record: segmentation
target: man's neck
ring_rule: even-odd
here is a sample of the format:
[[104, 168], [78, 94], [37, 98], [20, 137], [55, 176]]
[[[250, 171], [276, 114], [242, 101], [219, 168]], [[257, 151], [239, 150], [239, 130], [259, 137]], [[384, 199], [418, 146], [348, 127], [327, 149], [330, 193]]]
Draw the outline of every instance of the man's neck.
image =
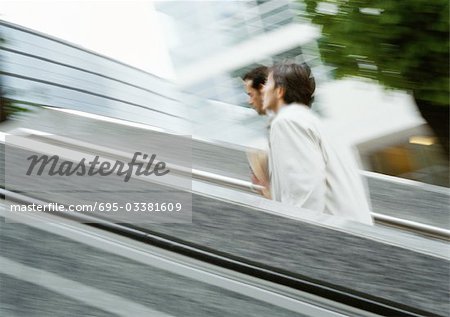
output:
[[287, 106], [287, 105], [284, 100], [279, 100], [276, 106], [276, 108], [274, 112], [277, 113], [284, 107]]

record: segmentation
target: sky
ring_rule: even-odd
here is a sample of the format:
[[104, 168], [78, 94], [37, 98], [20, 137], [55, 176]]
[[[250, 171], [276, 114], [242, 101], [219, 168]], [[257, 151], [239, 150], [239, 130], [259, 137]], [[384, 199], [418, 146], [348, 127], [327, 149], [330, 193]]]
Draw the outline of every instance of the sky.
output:
[[64, 0], [52, 1], [20, 1], [0, 0], [0, 18], [44, 33], [62, 39], [144, 70], [164, 78], [173, 79], [174, 73], [169, 57], [166, 43], [158, 17], [151, 1], [68, 1]]

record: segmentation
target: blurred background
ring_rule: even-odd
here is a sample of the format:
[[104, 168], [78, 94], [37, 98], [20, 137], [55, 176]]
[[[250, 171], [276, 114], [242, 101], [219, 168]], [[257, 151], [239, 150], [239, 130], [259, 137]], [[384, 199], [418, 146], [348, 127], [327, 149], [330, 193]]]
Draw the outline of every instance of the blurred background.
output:
[[[393, 1], [305, 1], [276, 0], [272, 1], [160, 1], [154, 2], [88, 1], [2, 1], [2, 19], [82, 47], [148, 72], [129, 71], [125, 81], [130, 80], [155, 92], [143, 107], [126, 107], [121, 103], [100, 104], [71, 105], [67, 98], [56, 100], [53, 95], [55, 79], [37, 82], [26, 79], [42, 78], [42, 57], [37, 64], [31, 58], [39, 53], [51, 59], [57, 49], [64, 50], [67, 64], [76, 64], [80, 59], [95, 72], [102, 73], [111, 63], [95, 55], [83, 53], [70, 46], [49, 47], [41, 36], [26, 34], [10, 26], [2, 25], [2, 118], [15, 109], [31, 109], [29, 104], [55, 106], [145, 123], [179, 133], [189, 133], [198, 137], [257, 147], [263, 135], [266, 118], [257, 116], [249, 107], [241, 78], [245, 72], [258, 65], [269, 65], [282, 61], [308, 62], [318, 82], [314, 107], [330, 128], [356, 148], [365, 170], [443, 186], [449, 186], [448, 154], [449, 125], [448, 3], [444, 0], [430, 2], [418, 0], [406, 4]], [[146, 107], [163, 109], [170, 98], [180, 100], [184, 103], [170, 108], [181, 117], [188, 118], [190, 125], [161, 118], [152, 121], [142, 110]], [[104, 84], [100, 89], [105, 96], [112, 87]], [[74, 91], [59, 91], [69, 97]], [[164, 91], [164, 100], [154, 97]], [[70, 76], [66, 76], [67, 86], [71, 86]], [[34, 63], [21, 74], [27, 63]]]
[[[449, 205], [449, 5], [447, 0], [366, 0], [294, 1], [286, 0], [202, 1], [0, 1], [0, 139], [0, 151], [4, 154], [7, 135], [20, 136], [38, 152], [45, 147], [73, 157], [89, 154], [123, 160], [134, 151], [153, 150], [150, 140], [177, 139], [166, 148], [171, 153], [177, 143], [189, 148], [181, 159], [193, 164], [189, 172], [175, 175], [187, 181], [192, 202], [192, 221], [186, 224], [110, 223], [114, 219], [83, 219], [84, 213], [71, 217], [49, 214], [15, 214], [8, 211], [11, 205], [52, 202], [135, 201], [165, 192], [143, 179], [132, 180], [135, 189], [127, 192], [121, 183], [108, 193], [108, 181], [86, 185], [73, 178], [49, 182], [58, 189], [27, 196], [20, 188], [6, 188], [4, 155], [0, 155], [0, 218], [0, 315], [11, 316], [319, 316], [447, 316], [450, 310], [449, 265], [450, 214]], [[241, 77], [253, 67], [286, 61], [310, 64], [317, 83], [313, 110], [319, 114], [329, 130], [351, 149], [361, 164], [361, 174], [368, 183], [375, 226], [367, 226], [262, 199], [251, 182], [246, 151], [267, 148], [267, 116], [260, 116], [250, 107]]]

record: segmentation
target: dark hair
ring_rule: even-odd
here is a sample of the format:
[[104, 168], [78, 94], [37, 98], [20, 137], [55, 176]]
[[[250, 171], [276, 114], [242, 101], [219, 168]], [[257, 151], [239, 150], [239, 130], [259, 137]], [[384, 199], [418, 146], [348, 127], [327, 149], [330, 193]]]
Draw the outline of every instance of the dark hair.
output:
[[315, 89], [315, 81], [313, 76], [312, 76], [310, 67], [306, 63], [300, 64], [291, 63], [293, 64], [277, 64], [271, 67], [268, 71], [273, 73], [273, 76], [275, 87], [280, 87], [284, 88], [285, 92], [283, 99], [287, 104], [294, 103], [300, 103], [311, 107], [313, 100], [313, 96]]
[[261, 88], [261, 85], [264, 85], [266, 82], [268, 74], [268, 67], [264, 66], [260, 66], [251, 70], [245, 74], [242, 78], [244, 81], [247, 80], [252, 80], [252, 88], [257, 89]]

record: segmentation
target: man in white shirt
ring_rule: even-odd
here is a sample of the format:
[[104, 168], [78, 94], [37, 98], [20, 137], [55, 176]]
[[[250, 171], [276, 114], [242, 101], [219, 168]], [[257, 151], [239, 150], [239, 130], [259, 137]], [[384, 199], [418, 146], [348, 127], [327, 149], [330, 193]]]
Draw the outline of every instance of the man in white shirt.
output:
[[268, 78], [264, 88], [263, 107], [265, 111], [271, 110], [277, 114], [271, 124], [269, 142], [269, 166], [271, 193], [274, 200], [304, 208], [329, 214], [368, 224], [372, 224], [369, 205], [363, 182], [358, 172], [354, 158], [336, 150], [336, 144], [324, 130], [319, 119], [310, 109], [315, 88], [315, 82], [310, 69], [306, 64], [280, 64], [270, 68]]

